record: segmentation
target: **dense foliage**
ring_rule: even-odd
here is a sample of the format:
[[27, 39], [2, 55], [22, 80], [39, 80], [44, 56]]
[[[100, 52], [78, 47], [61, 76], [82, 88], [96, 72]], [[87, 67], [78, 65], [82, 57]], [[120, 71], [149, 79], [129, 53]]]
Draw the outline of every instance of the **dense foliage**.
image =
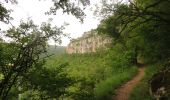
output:
[[[169, 45], [170, 41], [169, 40], [170, 36], [169, 32], [170, 22], [170, 8], [169, 10], [170, 2], [167, 0], [146, 0], [148, 1], [140, 0], [136, 0], [132, 1], [130, 0], [126, 3], [119, 3], [115, 5], [113, 4], [107, 4], [107, 2], [104, 2], [103, 9], [100, 13], [104, 14], [108, 17], [107, 18], [102, 20], [100, 26], [99, 24], [98, 30], [99, 32], [111, 35], [117, 42], [118, 43], [120, 43], [126, 47], [136, 52], [136, 60], [137, 62], [139, 57], [145, 59], [141, 62], [147, 63], [154, 64], [154, 65], [158, 63], [160, 66], [164, 66], [165, 67], [156, 74], [155, 73], [151, 79], [150, 78], [149, 87], [151, 88], [151, 92], [154, 97], [158, 99], [164, 98], [165, 99], [170, 98], [169, 95], [170, 86], [169, 88], [170, 80], [166, 77], [170, 75], [168, 71], [169, 70], [169, 59], [170, 55], [169, 49], [170, 49]], [[148, 74], [147, 78], [148, 77], [152, 75], [152, 71]], [[152, 83], [152, 81], [157, 81], [156, 83]], [[163, 87], [165, 89], [161, 90], [159, 90]]]
[[44, 59], [47, 56], [42, 56], [43, 53], [44, 55], [46, 51], [47, 41], [49, 38], [53, 38], [56, 42], [60, 42], [60, 39], [63, 33], [62, 32], [64, 26], [58, 27], [52, 27], [50, 23], [42, 23], [42, 25], [40, 27], [34, 24], [33, 21], [29, 20], [28, 22], [21, 22], [21, 23], [17, 28], [13, 27], [3, 33], [4, 35], [4, 37], [11, 39], [9, 43], [8, 43], [1, 41], [1, 65], [0, 72], [1, 76], [3, 76], [2, 80], [0, 82], [0, 94], [2, 98], [2, 99], [6, 99], [7, 95], [9, 94], [10, 90], [13, 86], [18, 84], [18, 80], [23, 78], [26, 75], [24, 74], [30, 71], [28, 70], [33, 70], [33, 68], [38, 68], [38, 66], [42, 66]]
[[[112, 92], [115, 89], [121, 84], [132, 77], [136, 72], [136, 68], [134, 66], [140, 62], [149, 64], [154, 66], [148, 68], [144, 80], [137, 86], [144, 87], [142, 88], [135, 88], [136, 93], [140, 94], [140, 89], [145, 91], [144, 95], [150, 99], [147, 89], [150, 87], [153, 95], [162, 98], [170, 98], [169, 92], [170, 90], [170, 81], [168, 77], [170, 75], [169, 71], [170, 47], [170, 36], [169, 32], [170, 22], [170, 0], [136, 0], [124, 2], [111, 3], [107, 4], [107, 0], [102, 0], [103, 5], [99, 15], [104, 16], [104, 17], [97, 29], [99, 33], [107, 34], [114, 38], [114, 48], [107, 51], [101, 51], [96, 53], [84, 54], [75, 54], [69, 55], [65, 54], [58, 57], [54, 56], [48, 59], [47, 50], [47, 41], [52, 38], [56, 42], [61, 43], [61, 37], [63, 33], [64, 26], [58, 27], [53, 27], [49, 22], [40, 24], [42, 26], [35, 25], [33, 21], [29, 20], [26, 22], [21, 21], [20, 25], [11, 28], [4, 32], [1, 32], [3, 37], [9, 38], [10, 41], [6, 42], [1, 37], [0, 42], [0, 99], [4, 100], [9, 99], [15, 100], [16, 99], [62, 99], [85, 100], [98, 100], [109, 99]], [[75, 2], [67, 0], [52, 0], [54, 4], [53, 6], [47, 14], [56, 14], [57, 9], [62, 9], [64, 14], [65, 13], [71, 14], [82, 21], [85, 16], [83, 9], [90, 4], [89, 0], [75, 0]], [[10, 11], [3, 5], [9, 2], [17, 4], [16, 0], [5, 0], [5, 3], [0, 3], [0, 21], [8, 24], [12, 18], [10, 16]], [[140, 99], [143, 98], [133, 92], [131, 99]], [[159, 65], [158, 73], [154, 75], [157, 64]], [[157, 80], [158, 85], [154, 85], [152, 81]], [[165, 90], [159, 94], [159, 90], [163, 88]], [[149, 79], [149, 85], [145, 85]]]
[[[137, 68], [135, 68], [131, 62], [132, 56], [132, 52], [128, 51], [123, 52], [121, 45], [117, 45], [115, 49], [106, 51], [100, 51], [96, 53], [82, 54], [70, 54], [72, 55], [65, 54], [58, 57], [53, 57], [48, 60], [46, 65], [45, 66], [49, 68], [57, 66], [62, 63], [67, 63], [69, 64], [66, 70], [69, 75], [69, 76], [74, 77], [74, 78], [76, 82], [69, 89], [68, 87], [68, 92], [70, 92], [70, 96], [67, 97], [74, 100], [95, 100], [95, 99], [99, 100], [106, 99], [110, 99], [113, 93], [113, 90], [117, 88], [123, 83], [128, 80], [137, 73]], [[120, 52], [122, 53], [117, 53]]]

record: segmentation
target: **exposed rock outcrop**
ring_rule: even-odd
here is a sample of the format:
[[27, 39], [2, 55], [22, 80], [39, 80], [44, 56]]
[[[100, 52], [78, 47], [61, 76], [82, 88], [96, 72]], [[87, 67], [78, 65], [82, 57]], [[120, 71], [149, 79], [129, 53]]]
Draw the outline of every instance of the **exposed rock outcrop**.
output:
[[165, 70], [164, 70], [153, 75], [153, 76], [150, 81], [150, 92], [153, 97], [157, 100], [169, 100], [170, 98], [170, 68]]
[[68, 46], [67, 45], [66, 51], [68, 54], [77, 53], [83, 53], [96, 52], [97, 49], [102, 48], [107, 48], [107, 47], [111, 42], [112, 44], [112, 39], [109, 37], [105, 35], [98, 35], [96, 31], [92, 30], [93, 31], [85, 32], [83, 35], [83, 36], [76, 39], [72, 39]]

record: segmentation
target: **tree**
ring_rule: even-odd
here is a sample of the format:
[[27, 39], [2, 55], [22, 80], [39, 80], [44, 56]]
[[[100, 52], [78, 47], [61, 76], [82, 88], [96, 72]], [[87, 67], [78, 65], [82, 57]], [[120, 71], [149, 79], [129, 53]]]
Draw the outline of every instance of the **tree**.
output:
[[[8, 10], [8, 9], [4, 7], [4, 6], [0, 1], [0, 21], [6, 23], [7, 24], [11, 22], [9, 20], [13, 19], [11, 18], [10, 15], [11, 10]], [[14, 0], [10, 0], [11, 3], [18, 3]], [[8, 0], [4, 0], [7, 2], [8, 2]], [[1, 29], [1, 28], [0, 27], [0, 29]]]
[[[43, 24], [39, 27], [33, 23], [34, 22], [30, 20], [27, 22], [21, 22], [21, 24], [16, 28], [14, 27], [10, 29], [5, 33], [6, 37], [11, 38], [11, 42], [9, 43], [3, 43], [5, 47], [3, 47], [2, 55], [4, 53], [3, 67], [2, 65], [1, 68], [0, 72], [4, 75], [4, 79], [0, 81], [0, 97], [4, 100], [5, 100], [11, 88], [15, 83], [16, 85], [17, 78], [25, 74], [31, 67], [35, 66], [43, 61], [45, 59], [41, 55], [46, 52], [47, 41], [49, 38], [53, 38], [56, 42], [60, 42], [62, 34], [63, 35], [64, 35], [62, 31], [64, 28], [64, 26], [58, 27], [52, 27], [50, 23], [41, 23]], [[5, 50], [10, 50], [8, 51]]]
[[[56, 67], [54, 68], [48, 68], [45, 66], [42, 67], [41, 65], [39, 66], [33, 66], [35, 67], [31, 69], [22, 77], [21, 78], [20, 85], [22, 89], [21, 88], [22, 95], [25, 95], [25, 98], [28, 99], [28, 98], [33, 99], [53, 99], [51, 98], [57, 99], [65, 97], [69, 95], [70, 95], [68, 91], [66, 89], [71, 85], [74, 83], [74, 79], [69, 76], [66, 70], [67, 63], [65, 64], [63, 64], [59, 66], [52, 65]], [[21, 97], [24, 99], [24, 96]], [[31, 97], [28, 95], [32, 95]], [[28, 92], [30, 93], [27, 93]]]
[[[0, 65], [1, 65], [0, 72], [0, 74], [2, 77], [0, 81], [0, 96], [3, 100], [7, 99], [7, 97], [11, 89], [14, 85], [18, 84], [18, 79], [22, 79], [23, 76], [32, 68], [36, 66], [41, 65], [42, 67], [44, 60], [44, 55], [42, 58], [42, 54], [46, 53], [47, 40], [51, 38], [56, 42], [61, 42], [61, 36], [64, 35], [62, 31], [64, 28], [64, 26], [58, 27], [52, 27], [50, 23], [43, 23], [40, 27], [34, 24], [32, 20], [27, 21], [29, 22], [21, 22], [21, 23], [17, 28], [13, 27], [6, 32], [5, 33], [4, 35], [12, 40], [9, 43], [3, 42], [0, 43], [1, 45], [1, 54], [0, 56], [2, 57]], [[80, 1], [72, 2], [65, 0], [60, 0], [58, 1], [53, 1], [54, 5], [47, 14], [55, 14], [56, 11], [61, 8], [65, 14], [66, 13], [71, 14], [78, 18], [79, 18], [82, 22], [85, 15], [81, 8], [78, 5]], [[0, 5], [0, 21], [7, 23], [7, 24], [10, 23], [10, 19], [12, 19], [10, 16], [10, 10], [7, 10], [1, 2]], [[86, 1], [82, 0], [80, 2], [84, 6], [88, 5], [90, 1]], [[17, 3], [17, 1], [15, 0], [5, 0], [6, 3], [10, 2], [11, 3]]]
[[[168, 42], [169, 34], [168, 35], [169, 30], [169, 26], [170, 16], [169, 8], [170, 2], [167, 0], [154, 0], [144, 1], [134, 0], [133, 2], [129, 0], [130, 1], [126, 4], [119, 3], [117, 4], [108, 4], [104, 3], [103, 11], [99, 13], [103, 13], [107, 16], [110, 16], [106, 19], [104, 23], [106, 23], [105, 30], [112, 30], [108, 27], [112, 27], [113, 32], [106, 32], [109, 34], [115, 35], [120, 34], [119, 38], [123, 37], [129, 39], [137, 37], [141, 37], [147, 44], [149, 43], [149, 45], [145, 45], [146, 46], [142, 48], [146, 51], [143, 55], [147, 56], [147, 58], [150, 58], [154, 60], [166, 60], [167, 62], [167, 58], [169, 55], [169, 51], [165, 51], [169, 48]], [[117, 28], [117, 31], [113, 31], [116, 30]], [[112, 15], [112, 16], [109, 15], [113, 14]], [[155, 51], [154, 52], [154, 53], [151, 52]]]
[[46, 14], [52, 14], [56, 15], [56, 13], [58, 9], [62, 9], [63, 11], [63, 13], [71, 14], [77, 18], [78, 20], [79, 18], [82, 23], [84, 18], [85, 18], [85, 14], [83, 10], [87, 7], [86, 6], [90, 5], [90, 0], [77, 0], [73, 1], [67, 0], [52, 0], [54, 3], [53, 7], [50, 8], [50, 11], [46, 12]]
[[[170, 42], [169, 38], [170, 38], [169, 30], [170, 24], [170, 11], [169, 7], [170, 5], [170, 1], [168, 0], [149, 0], [145, 1], [137, 0], [132, 0], [134, 1], [129, 0], [128, 4], [120, 3], [112, 5], [114, 9], [110, 9], [111, 4], [107, 4], [105, 3], [104, 7], [103, 7], [105, 12], [101, 12], [99, 13], [104, 13], [108, 16], [107, 17], [100, 26], [99, 29], [104, 29], [104, 31], [108, 34], [112, 34], [113, 38], [124, 40], [125, 46], [130, 46], [131, 49], [136, 48], [138, 48], [134, 51], [136, 52], [143, 57], [144, 57], [145, 61], [149, 62], [150, 63], [161, 63], [164, 67], [168, 66], [169, 67], [169, 62], [170, 54], [169, 50], [170, 48], [169, 44]], [[154, 88], [157, 93], [161, 88], [161, 86], [165, 87], [165, 91], [169, 92], [169, 86], [168, 88], [167, 83], [169, 83], [169, 79], [167, 79], [169, 68], [166, 68], [166, 70], [162, 68], [162, 72], [160, 72], [153, 76], [151, 80], [157, 81], [159, 85], [152, 84], [156, 82], [151, 82], [151, 86], [152, 90]], [[164, 96], [166, 97], [164, 98], [168, 98], [170, 94], [166, 94], [162, 93], [164, 94], [159, 94], [157, 95]], [[117, 30], [115, 31], [108, 31], [108, 29], [113, 30]], [[118, 38], [114, 35], [119, 34]], [[120, 22], [118, 23], [114, 23], [118, 21], [120, 20]], [[166, 81], [161, 81], [163, 79]], [[161, 73], [163, 72], [164, 74]]]

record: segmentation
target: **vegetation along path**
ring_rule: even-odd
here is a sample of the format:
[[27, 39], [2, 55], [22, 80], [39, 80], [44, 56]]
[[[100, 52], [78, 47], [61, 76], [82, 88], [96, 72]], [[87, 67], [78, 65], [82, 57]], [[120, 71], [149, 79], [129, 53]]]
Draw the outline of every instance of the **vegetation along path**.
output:
[[143, 66], [139, 68], [139, 72], [134, 78], [123, 85], [117, 90], [116, 94], [117, 95], [113, 97], [113, 100], [128, 100], [129, 95], [131, 92], [134, 86], [137, 85], [138, 82], [143, 78], [145, 71], [145, 67]]

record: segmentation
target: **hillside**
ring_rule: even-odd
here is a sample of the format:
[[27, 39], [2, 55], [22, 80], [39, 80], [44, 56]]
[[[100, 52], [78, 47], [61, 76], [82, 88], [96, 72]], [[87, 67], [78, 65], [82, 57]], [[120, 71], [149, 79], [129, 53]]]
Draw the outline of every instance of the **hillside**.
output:
[[117, 53], [113, 50], [109, 50], [107, 51], [102, 51], [94, 53], [78, 54], [63, 54], [59, 56], [54, 56], [49, 59], [46, 64], [45, 67], [50, 68], [56, 68], [61, 65], [63, 64], [67, 65], [65, 67], [65, 71], [68, 75], [74, 79], [76, 79], [76, 81], [71, 87], [67, 88], [68, 92], [72, 95], [63, 97], [63, 98], [67, 98], [69, 100], [101, 100], [105, 99], [106, 100], [110, 100], [115, 92], [114, 90], [118, 88], [120, 85], [133, 77], [137, 72], [137, 68], [129, 64], [127, 60], [119, 60], [124, 58], [129, 55], [121, 54], [114, 55]]
[[[1, 0], [0, 3], [0, 84], [0, 100], [113, 100], [170, 100], [170, 0], [85, 0], [5, 0]], [[55, 44], [66, 43], [67, 39], [71, 39], [67, 47], [50, 45], [48, 46], [49, 41], [53, 41]], [[84, 33], [80, 38], [79, 36], [84, 32]]]
[[66, 47], [65, 46], [61, 46], [49, 45], [47, 49], [47, 52], [50, 56], [52, 54], [57, 55], [64, 54], [65, 53]]

